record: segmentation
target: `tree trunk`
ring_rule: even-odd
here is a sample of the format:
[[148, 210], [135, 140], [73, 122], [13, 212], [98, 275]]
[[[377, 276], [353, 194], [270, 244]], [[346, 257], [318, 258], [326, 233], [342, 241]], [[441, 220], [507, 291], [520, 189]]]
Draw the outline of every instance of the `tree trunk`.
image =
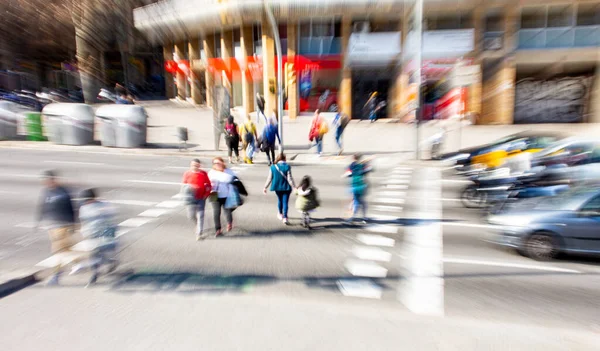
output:
[[93, 103], [97, 102], [97, 96], [104, 83], [102, 79], [104, 67], [102, 67], [100, 57], [103, 53], [101, 49], [95, 47], [94, 42], [87, 39], [87, 35], [84, 33], [90, 33], [91, 29], [87, 28], [83, 30], [76, 28], [76, 42], [77, 60], [80, 76], [83, 95], [86, 103]]

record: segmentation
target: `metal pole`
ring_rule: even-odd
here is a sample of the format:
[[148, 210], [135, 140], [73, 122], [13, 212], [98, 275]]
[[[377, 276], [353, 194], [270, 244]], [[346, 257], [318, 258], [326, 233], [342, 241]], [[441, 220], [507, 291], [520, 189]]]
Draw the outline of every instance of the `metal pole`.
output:
[[267, 17], [273, 33], [275, 44], [277, 59], [277, 107], [279, 135], [280, 139], [279, 150], [280, 154], [284, 152], [283, 139], [283, 80], [282, 53], [280, 38], [277, 24], [271, 9], [268, 5], [268, 1], [264, 1], [264, 6]]
[[423, 101], [422, 94], [423, 91], [422, 86], [422, 78], [421, 74], [422, 62], [422, 34], [423, 12], [423, 0], [416, 0], [414, 14], [414, 30], [416, 34], [416, 47], [417, 49], [414, 58], [416, 67], [415, 80], [418, 85], [417, 100], [417, 109], [415, 112], [416, 138], [416, 159], [420, 161], [420, 132], [419, 130], [422, 112]]

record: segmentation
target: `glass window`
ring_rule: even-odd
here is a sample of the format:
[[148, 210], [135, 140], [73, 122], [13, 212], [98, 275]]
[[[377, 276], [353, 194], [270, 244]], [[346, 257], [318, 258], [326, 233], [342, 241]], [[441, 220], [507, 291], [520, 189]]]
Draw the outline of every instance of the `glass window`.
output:
[[214, 36], [214, 46], [215, 44], [214, 51], [214, 57], [220, 58], [221, 56], [221, 35], [220, 33], [216, 33]]
[[504, 30], [503, 16], [500, 14], [491, 14], [486, 16], [485, 27], [485, 32], [503, 32]]
[[434, 20], [436, 21], [430, 21], [430, 25], [434, 25], [435, 26], [435, 30], [443, 30], [456, 29], [460, 28], [460, 17], [458, 16], [451, 16], [447, 17], [441, 17]]
[[582, 206], [581, 211], [586, 212], [591, 212], [600, 213], [600, 196], [597, 196], [592, 199]]
[[578, 6], [576, 24], [578, 26], [596, 25], [600, 25], [600, 4], [579, 4]]
[[546, 7], [530, 7], [528, 8], [523, 8], [521, 15], [521, 29], [540, 28], [544, 28], [546, 25]]
[[310, 22], [307, 22], [300, 24], [300, 36], [306, 38], [310, 37], [311, 35], [311, 24]]
[[547, 27], [568, 27], [573, 25], [574, 16], [573, 11], [573, 6], [569, 5], [564, 5], [560, 6], [550, 6], [548, 9], [548, 22]]

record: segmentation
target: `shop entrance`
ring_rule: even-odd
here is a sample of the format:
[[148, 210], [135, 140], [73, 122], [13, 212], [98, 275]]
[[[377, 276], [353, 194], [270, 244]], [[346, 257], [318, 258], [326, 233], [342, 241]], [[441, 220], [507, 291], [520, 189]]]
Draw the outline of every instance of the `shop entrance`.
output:
[[[390, 71], [383, 68], [362, 68], [358, 69], [354, 69], [352, 73], [352, 119], [369, 119], [369, 113], [368, 109], [364, 107], [372, 92], [378, 91], [377, 103], [383, 101], [388, 102], [388, 91], [390, 87]], [[382, 108], [378, 114], [378, 118], [387, 118], [387, 108]]]

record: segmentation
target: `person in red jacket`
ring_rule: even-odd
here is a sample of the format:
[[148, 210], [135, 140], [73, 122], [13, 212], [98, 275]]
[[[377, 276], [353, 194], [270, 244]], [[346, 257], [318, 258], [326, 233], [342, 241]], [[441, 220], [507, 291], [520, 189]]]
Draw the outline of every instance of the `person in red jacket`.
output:
[[195, 159], [191, 161], [190, 170], [186, 171], [183, 176], [183, 186], [182, 191], [186, 199], [188, 207], [188, 218], [196, 222], [196, 238], [198, 241], [204, 239], [203, 233], [204, 225], [205, 203], [211, 192], [212, 186], [207, 173], [200, 169], [201, 163], [199, 159]]

